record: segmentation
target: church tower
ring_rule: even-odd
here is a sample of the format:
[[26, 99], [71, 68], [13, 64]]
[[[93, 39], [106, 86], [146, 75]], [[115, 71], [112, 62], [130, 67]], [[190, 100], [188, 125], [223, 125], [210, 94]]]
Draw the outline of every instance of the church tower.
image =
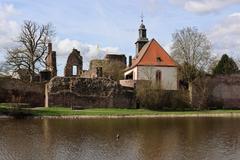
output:
[[141, 24], [139, 28], [139, 37], [137, 41], [136, 43], [135, 41], [136, 49], [136, 55], [139, 53], [142, 48], [148, 41], [147, 35], [146, 31], [147, 31], [144, 24], [143, 23], [143, 14], [141, 17]]

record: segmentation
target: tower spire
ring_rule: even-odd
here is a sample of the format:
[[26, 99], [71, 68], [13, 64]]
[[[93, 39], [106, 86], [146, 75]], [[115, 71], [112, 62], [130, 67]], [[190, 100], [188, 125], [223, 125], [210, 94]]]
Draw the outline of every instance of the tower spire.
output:
[[136, 54], [140, 53], [139, 52], [146, 43], [148, 42], [147, 34], [146, 30], [147, 31], [144, 24], [143, 25], [143, 20], [144, 16], [142, 11], [140, 18], [141, 16], [141, 24], [138, 30], [139, 32], [139, 36], [136, 43], [135, 42], [136, 46]]

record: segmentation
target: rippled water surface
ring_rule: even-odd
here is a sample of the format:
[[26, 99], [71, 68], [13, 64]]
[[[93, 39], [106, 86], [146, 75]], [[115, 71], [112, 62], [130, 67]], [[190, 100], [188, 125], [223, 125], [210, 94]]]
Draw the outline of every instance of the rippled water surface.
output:
[[[182, 160], [240, 160], [240, 118], [166, 118], [146, 119], [93, 119], [71, 120], [28, 120], [0, 119], [0, 160], [91, 160]], [[115, 140], [118, 133], [120, 136], [119, 140]]]

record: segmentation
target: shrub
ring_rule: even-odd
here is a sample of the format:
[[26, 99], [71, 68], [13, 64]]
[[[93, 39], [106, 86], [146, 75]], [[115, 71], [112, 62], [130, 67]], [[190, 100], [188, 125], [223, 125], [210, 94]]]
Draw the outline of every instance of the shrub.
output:
[[183, 110], [190, 109], [189, 100], [188, 91], [170, 91], [162, 90], [159, 85], [150, 82], [146, 82], [137, 86], [136, 93], [137, 101], [141, 102], [140, 103], [140, 106], [146, 108], [156, 110]]

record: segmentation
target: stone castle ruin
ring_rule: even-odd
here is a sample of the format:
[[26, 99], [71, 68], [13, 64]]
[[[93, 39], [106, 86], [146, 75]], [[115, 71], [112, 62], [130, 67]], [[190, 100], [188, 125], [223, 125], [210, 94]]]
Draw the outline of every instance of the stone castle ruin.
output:
[[105, 107], [103, 108], [114, 107], [127, 108], [134, 107], [134, 94], [132, 89], [122, 87], [120, 84], [115, 81], [105, 78], [89, 78], [67, 77], [55, 77], [48, 83], [49, 91], [48, 89], [49, 95], [49, 106], [65, 106], [79, 108]]
[[85, 77], [92, 77], [90, 78], [97, 77], [104, 77], [104, 73], [103, 75], [104, 70], [106, 67], [107, 66], [112, 63], [120, 63], [122, 68], [121, 68], [122, 70], [126, 68], [126, 56], [122, 54], [121, 55], [115, 54], [106, 54], [105, 58], [103, 59], [94, 59], [90, 61], [89, 67], [89, 71], [86, 73], [89, 73], [89, 76], [86, 75]]
[[83, 70], [83, 59], [80, 52], [76, 49], [72, 50], [67, 59], [65, 68], [64, 69], [64, 77], [57, 76], [57, 65], [56, 52], [52, 50], [52, 44], [48, 43], [48, 53], [45, 59], [46, 63], [46, 69], [40, 72], [40, 81], [32, 84], [18, 80], [7, 78], [0, 78], [0, 102], [22, 103], [26, 103], [32, 106], [54, 106], [77, 107], [83, 108], [100, 107], [121, 107], [125, 108], [134, 107], [135, 101], [134, 92], [131, 88], [124, 87], [119, 84], [119, 82], [113, 80], [108, 77], [104, 77], [102, 73], [103, 64], [118, 62], [123, 63], [124, 67], [126, 64], [126, 59], [125, 55], [107, 54], [104, 59], [97, 59], [91, 61], [89, 70]]
[[[89, 70], [83, 70], [83, 59], [80, 52], [76, 49], [73, 49], [71, 53], [69, 54], [64, 71], [64, 77], [57, 77], [56, 60], [56, 52], [52, 51], [52, 44], [47, 45], [49, 48], [48, 55], [46, 59], [47, 64], [45, 72], [48, 72], [51, 77], [46, 79], [46, 90], [45, 94], [47, 105], [51, 106], [55, 106], [82, 107], [123, 107], [125, 108], [134, 107], [134, 93], [133, 89], [121, 86], [118, 82], [113, 80], [109, 77], [103, 77], [103, 69], [105, 64], [118, 62], [123, 64], [124, 68], [126, 67], [126, 59], [125, 55], [110, 54], [106, 54], [105, 59], [95, 59], [90, 62]], [[49, 82], [48, 79], [52, 79]]]

